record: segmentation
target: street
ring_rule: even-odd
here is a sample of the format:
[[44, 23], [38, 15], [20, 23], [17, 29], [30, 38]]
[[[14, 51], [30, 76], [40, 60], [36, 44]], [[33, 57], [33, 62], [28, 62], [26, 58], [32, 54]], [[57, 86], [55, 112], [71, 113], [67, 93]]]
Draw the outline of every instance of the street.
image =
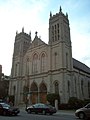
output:
[[23, 110], [21, 110], [20, 114], [16, 116], [0, 116], [0, 120], [78, 120], [74, 115], [74, 113], [69, 113], [71, 112], [67, 113], [69, 112], [57, 112], [56, 114], [50, 115], [46, 115], [36, 114], [32, 113], [34, 114], [28, 114]]

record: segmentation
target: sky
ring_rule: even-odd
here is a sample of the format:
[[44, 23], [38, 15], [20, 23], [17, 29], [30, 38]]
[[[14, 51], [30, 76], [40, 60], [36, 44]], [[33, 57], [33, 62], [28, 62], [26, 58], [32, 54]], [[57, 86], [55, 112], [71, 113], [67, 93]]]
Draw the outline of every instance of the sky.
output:
[[32, 40], [33, 40], [35, 36], [35, 32], [38, 31], [38, 34], [44, 42], [48, 43], [48, 36], [49, 21], [50, 11], [51, 11], [53, 15], [59, 12], [60, 6], [62, 7], [62, 11], [64, 14], [68, 13], [68, 17], [70, 25], [70, 29], [72, 46], [72, 57], [87, 65], [89, 68], [90, 66], [90, 0], [0, 0], [0, 63], [2, 66], [2, 72], [6, 75], [10, 75], [11, 73], [12, 61], [14, 46], [14, 44], [16, 33], [17, 30], [19, 34], [21, 32], [23, 27], [24, 27], [24, 32], [28, 33], [31, 31]]

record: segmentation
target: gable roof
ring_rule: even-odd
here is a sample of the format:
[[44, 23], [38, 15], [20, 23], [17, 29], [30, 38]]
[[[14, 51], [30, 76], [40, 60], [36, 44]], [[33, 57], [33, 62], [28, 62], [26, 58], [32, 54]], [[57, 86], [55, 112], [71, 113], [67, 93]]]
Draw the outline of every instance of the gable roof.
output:
[[90, 68], [83, 63], [82, 63], [79, 61], [73, 58], [73, 67], [86, 73], [90, 74]]
[[42, 45], [48, 45], [44, 42], [39, 38], [38, 37], [37, 35], [32, 42], [29, 48], [29, 49], [32, 48]]

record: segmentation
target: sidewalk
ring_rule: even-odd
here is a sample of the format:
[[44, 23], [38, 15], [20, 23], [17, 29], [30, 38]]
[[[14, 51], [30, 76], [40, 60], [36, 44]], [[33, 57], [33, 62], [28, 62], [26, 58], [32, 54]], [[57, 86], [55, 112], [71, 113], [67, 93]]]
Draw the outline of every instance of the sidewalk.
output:
[[75, 111], [73, 110], [59, 110], [58, 109], [57, 114], [64, 114], [75, 115]]

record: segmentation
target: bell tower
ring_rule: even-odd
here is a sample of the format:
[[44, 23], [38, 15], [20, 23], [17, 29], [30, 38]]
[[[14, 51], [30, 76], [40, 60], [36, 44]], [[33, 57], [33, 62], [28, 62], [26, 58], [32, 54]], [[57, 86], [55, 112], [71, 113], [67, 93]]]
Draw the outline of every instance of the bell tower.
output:
[[[49, 26], [49, 44], [51, 47], [51, 57], [52, 55], [51, 60], [52, 61], [51, 66], [52, 66], [51, 69], [54, 69], [54, 64], [58, 64], [57, 65], [56, 69], [66, 69], [71, 70], [72, 68], [72, 48], [71, 44], [70, 31], [68, 16], [67, 12], [66, 15], [62, 12], [62, 10], [61, 5], [59, 11], [59, 12], [54, 15], [53, 16], [51, 12], [50, 11]], [[57, 61], [55, 62], [54, 58], [55, 60], [57, 57]]]
[[52, 45], [57, 42], [64, 42], [69, 45], [71, 44], [70, 35], [70, 30], [68, 16], [67, 12], [65, 16], [62, 12], [62, 9], [60, 5], [60, 8], [59, 13], [54, 14], [56, 15], [52, 15], [51, 11], [50, 13], [49, 24], [49, 44]]
[[[57, 72], [59, 77], [57, 77], [58, 81], [59, 81], [61, 86], [60, 85], [59, 93], [61, 97], [61, 101], [64, 101], [65, 104], [67, 101], [68, 96], [71, 96], [73, 88], [72, 87], [72, 86], [69, 87], [69, 83], [72, 83], [72, 72], [73, 68], [72, 61], [72, 48], [71, 44], [70, 31], [68, 15], [67, 12], [65, 15], [62, 11], [62, 9], [60, 6], [59, 12], [54, 15], [53, 16], [51, 12], [50, 11], [49, 26], [49, 37], [50, 53], [50, 69], [52, 72], [52, 76], [51, 80], [56, 78], [53, 77], [55, 73], [56, 72]], [[67, 95], [67, 93], [68, 87], [69, 89], [70, 87], [70, 91], [69, 91]]]
[[12, 77], [22, 76], [23, 74], [23, 70], [22, 72], [23, 68], [23, 60], [24, 56], [26, 53], [31, 43], [31, 32], [28, 34], [27, 35], [24, 31], [24, 28], [22, 28], [22, 32], [18, 33], [17, 31], [16, 33], [14, 47], [14, 51], [13, 55], [12, 68], [11, 73]]

